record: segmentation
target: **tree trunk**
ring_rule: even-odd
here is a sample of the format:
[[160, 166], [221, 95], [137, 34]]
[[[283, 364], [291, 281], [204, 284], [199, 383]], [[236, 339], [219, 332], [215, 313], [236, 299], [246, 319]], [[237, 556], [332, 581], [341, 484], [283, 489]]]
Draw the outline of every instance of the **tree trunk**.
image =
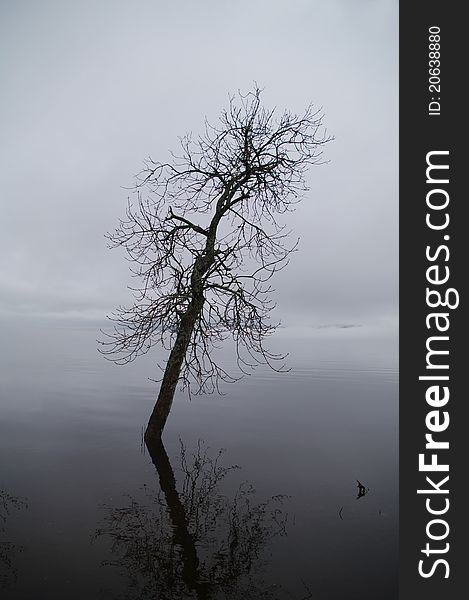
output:
[[196, 320], [201, 310], [194, 303], [187, 311], [181, 319], [175, 343], [170, 353], [163, 377], [156, 404], [149, 419], [145, 433], [145, 440], [152, 440], [156, 438], [160, 438], [171, 408], [182, 366], [192, 334]]
[[208, 237], [204, 253], [196, 257], [191, 276], [192, 297], [188, 307], [181, 319], [175, 343], [170, 353], [163, 377], [157, 401], [149, 420], [145, 433], [145, 441], [160, 438], [171, 408], [177, 384], [186, 353], [189, 345], [196, 321], [199, 317], [203, 307], [204, 301], [202, 278], [214, 261], [214, 247], [216, 232], [215, 218], [211, 226], [212, 231]]

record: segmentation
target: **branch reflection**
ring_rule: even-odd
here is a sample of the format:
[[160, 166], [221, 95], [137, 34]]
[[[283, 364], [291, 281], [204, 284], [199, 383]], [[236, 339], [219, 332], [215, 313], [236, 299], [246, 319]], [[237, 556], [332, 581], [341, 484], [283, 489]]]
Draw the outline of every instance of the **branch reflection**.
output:
[[6, 527], [7, 521], [13, 511], [27, 507], [25, 500], [19, 497], [10, 494], [4, 490], [0, 490], [0, 590], [9, 587], [17, 578], [17, 569], [15, 565], [15, 560], [18, 554], [24, 551], [24, 547], [13, 543], [5, 539], [6, 533]]
[[282, 507], [286, 497], [279, 495], [258, 503], [253, 485], [244, 482], [229, 495], [221, 489], [226, 487], [225, 477], [239, 467], [222, 465], [223, 450], [214, 454], [202, 441], [191, 454], [181, 442], [179, 461], [181, 477], [179, 486], [161, 438], [146, 446], [158, 473], [160, 490], [145, 486], [144, 499], [129, 498], [128, 504], [122, 507], [105, 506], [103, 525], [97, 532], [97, 537], [106, 537], [111, 543], [112, 558], [107, 564], [125, 569], [130, 578], [130, 586], [124, 598], [162, 600], [176, 600], [190, 598], [198, 600], [253, 600], [289, 598], [280, 587], [268, 583], [263, 579], [268, 562], [269, 543], [276, 537], [286, 535], [287, 516]]

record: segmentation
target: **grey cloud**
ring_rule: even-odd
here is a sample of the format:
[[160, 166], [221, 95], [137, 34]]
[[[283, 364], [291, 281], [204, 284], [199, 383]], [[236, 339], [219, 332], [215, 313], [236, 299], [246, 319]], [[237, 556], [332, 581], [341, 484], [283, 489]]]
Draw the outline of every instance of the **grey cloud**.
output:
[[310, 191], [288, 222], [302, 242], [289, 267], [277, 277], [279, 314], [286, 321], [347, 323], [397, 315], [397, 3], [389, 0], [371, 1], [219, 2], [105, 1], [101, 2], [21, 1], [2, 4], [0, 73], [4, 90], [0, 102], [1, 150], [1, 217], [0, 308], [3, 312], [104, 314], [130, 298], [124, 287], [130, 281], [122, 254], [107, 251], [103, 233], [113, 228], [125, 205], [128, 187], [146, 155], [164, 159], [177, 144], [177, 136], [202, 126], [204, 115], [214, 121], [229, 92], [249, 88], [254, 80], [265, 87], [265, 103], [300, 111], [311, 101], [325, 110], [325, 122], [336, 140], [325, 149], [329, 164], [313, 168], [309, 174]]

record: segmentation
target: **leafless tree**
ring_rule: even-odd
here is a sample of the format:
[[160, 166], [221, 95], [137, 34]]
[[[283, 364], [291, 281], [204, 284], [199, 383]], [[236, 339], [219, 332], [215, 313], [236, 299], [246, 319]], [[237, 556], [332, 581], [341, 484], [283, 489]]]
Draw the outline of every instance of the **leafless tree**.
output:
[[160, 344], [170, 352], [162, 378], [158, 398], [146, 430], [146, 437], [160, 436], [169, 413], [178, 381], [191, 393], [209, 393], [218, 390], [219, 380], [236, 381], [215, 359], [213, 349], [229, 335], [236, 344], [238, 365], [243, 372], [263, 362], [277, 369], [284, 356], [272, 353], [264, 346], [264, 339], [279, 326], [269, 318], [273, 307], [270, 278], [285, 266], [298, 241], [289, 242], [289, 231], [277, 221], [279, 215], [292, 209], [306, 189], [304, 175], [310, 165], [322, 162], [322, 147], [330, 139], [323, 126], [321, 112], [309, 106], [301, 116], [285, 112], [279, 116], [262, 106], [260, 89], [256, 87], [251, 92], [231, 98], [228, 109], [224, 110], [216, 127], [206, 122], [203, 134], [194, 139], [189, 134], [180, 140], [181, 151], [168, 162], [161, 163], [148, 159], [136, 182], [133, 199], [129, 201], [125, 218], [108, 238], [111, 247], [123, 247], [134, 266], [132, 270], [141, 283], [134, 289], [135, 303], [129, 308], [119, 307], [112, 317], [114, 328], [101, 343], [101, 352], [117, 362], [125, 363], [146, 352], [155, 344]]

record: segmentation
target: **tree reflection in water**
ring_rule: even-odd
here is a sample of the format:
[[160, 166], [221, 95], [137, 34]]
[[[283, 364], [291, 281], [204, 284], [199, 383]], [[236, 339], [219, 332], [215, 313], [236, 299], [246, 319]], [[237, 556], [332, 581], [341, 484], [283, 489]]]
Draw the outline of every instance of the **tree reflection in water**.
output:
[[96, 537], [104, 536], [110, 539], [113, 558], [105, 564], [124, 568], [130, 578], [130, 586], [124, 598], [162, 600], [175, 600], [192, 598], [198, 600], [253, 600], [289, 598], [284, 590], [263, 580], [262, 574], [268, 563], [268, 547], [272, 539], [286, 534], [287, 515], [281, 509], [286, 496], [274, 496], [263, 502], [256, 502], [254, 488], [248, 483], [241, 484], [230, 498], [221, 491], [221, 483], [228, 474], [239, 467], [222, 465], [222, 450], [213, 456], [203, 442], [199, 442], [195, 451], [190, 455], [181, 441], [180, 460], [182, 483], [179, 491], [168, 456], [160, 439], [147, 446], [159, 478], [159, 491], [145, 486], [145, 501], [129, 498], [129, 504], [120, 508], [104, 506], [106, 512], [102, 526], [96, 533]]
[[8, 518], [14, 510], [18, 510], [27, 506], [25, 500], [21, 498], [12, 495], [3, 490], [0, 490], [0, 588], [7, 588], [17, 577], [17, 570], [15, 566], [14, 561], [18, 553], [24, 551], [24, 547], [10, 542], [5, 539], [6, 531], [6, 525]]

